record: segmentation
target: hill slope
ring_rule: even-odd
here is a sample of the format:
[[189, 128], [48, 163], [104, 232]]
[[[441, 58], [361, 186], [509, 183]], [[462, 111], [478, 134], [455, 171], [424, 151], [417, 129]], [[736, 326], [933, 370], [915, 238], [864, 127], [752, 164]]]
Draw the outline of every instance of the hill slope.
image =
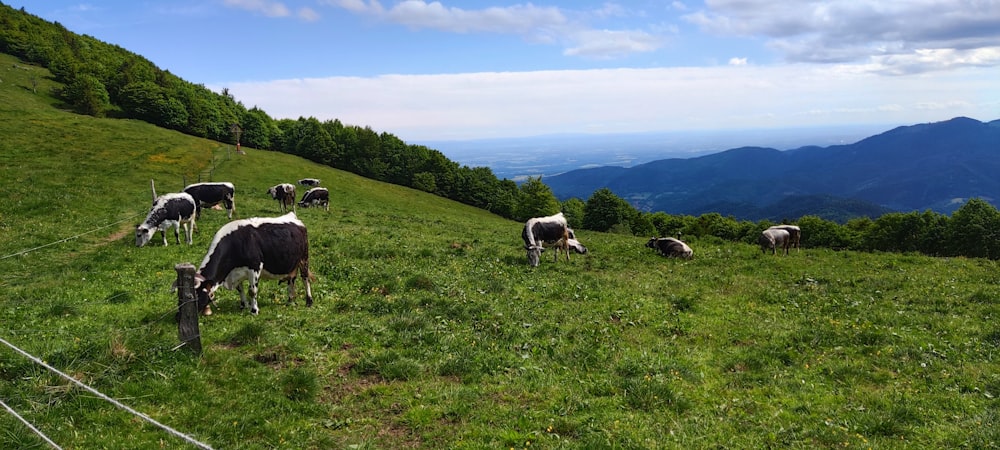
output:
[[[968, 118], [956, 118], [944, 122], [897, 128], [849, 145], [825, 147], [807, 147], [786, 151], [764, 148], [739, 148], [697, 158], [660, 160], [625, 169], [594, 168], [578, 170], [555, 176], [546, 177], [545, 181], [559, 198], [588, 198], [594, 190], [606, 187], [643, 210], [696, 215], [709, 212], [720, 212], [721, 205], [728, 205], [729, 213], [739, 218], [753, 220], [791, 218], [788, 212], [770, 213], [778, 206], [808, 198], [843, 198], [841, 216], [877, 214], [889, 211], [932, 210], [948, 214], [970, 197], [981, 197], [995, 204], [1000, 198], [1000, 180], [993, 175], [1000, 167], [1000, 121], [984, 123]], [[812, 214], [823, 209], [822, 205], [798, 204], [797, 210]]]
[[[849, 447], [992, 448], [1000, 439], [996, 408], [1000, 382], [995, 369], [1000, 330], [993, 320], [1000, 291], [993, 262], [958, 258], [939, 259], [807, 249], [787, 257], [771, 257], [750, 246], [709, 240], [689, 242], [696, 253], [692, 261], [667, 260], [644, 248], [645, 239], [578, 231], [591, 253], [554, 264], [547, 252], [540, 268], [528, 268], [519, 237], [521, 224], [411, 189], [379, 183], [282, 154], [248, 149], [246, 157], [231, 156], [225, 146], [133, 122], [81, 117], [53, 109], [44, 94], [32, 94], [19, 72], [5, 72], [0, 89], [0, 238], [0, 336], [90, 386], [214, 448], [546, 448]], [[200, 173], [236, 184], [239, 217], [280, 214], [266, 187], [306, 176], [320, 178], [331, 191], [331, 209], [298, 209], [309, 230], [315, 305], [286, 304], [286, 288], [268, 280], [261, 285], [260, 316], [240, 311], [236, 292], [218, 290], [215, 314], [200, 321], [203, 354], [194, 357], [177, 347], [176, 295], [169, 291], [177, 262], [199, 262], [226, 214], [209, 210], [201, 218], [194, 245], [135, 247], [131, 231], [149, 207], [148, 179], [156, 178], [159, 193], [177, 189]], [[63, 448], [185, 448], [183, 441], [73, 386], [0, 345], [0, 398]], [[4, 448], [38, 448], [46, 445], [10, 415], [0, 414]]]

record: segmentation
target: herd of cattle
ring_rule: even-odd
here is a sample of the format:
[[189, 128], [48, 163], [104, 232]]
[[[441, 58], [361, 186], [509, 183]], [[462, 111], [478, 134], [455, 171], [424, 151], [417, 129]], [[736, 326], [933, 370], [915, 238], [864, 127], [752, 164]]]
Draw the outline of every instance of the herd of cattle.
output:
[[[529, 219], [525, 224], [522, 235], [529, 265], [539, 266], [541, 252], [545, 250], [545, 245], [557, 248], [554, 261], [558, 261], [559, 253], [565, 253], [568, 262], [570, 250], [580, 254], [587, 254], [587, 249], [576, 238], [574, 231], [570, 228], [562, 212], [550, 216]], [[799, 248], [801, 229], [794, 225], [775, 225], [761, 232], [758, 242], [764, 254], [769, 248], [774, 255], [780, 247], [787, 256], [790, 247]], [[679, 239], [668, 237], [659, 238], [653, 237], [647, 242], [646, 247], [654, 249], [662, 255], [667, 257], [689, 259], [693, 258], [693, 250], [685, 243]]]
[[[204, 315], [211, 315], [210, 305], [219, 286], [239, 291], [241, 308], [249, 307], [252, 314], [259, 314], [257, 300], [260, 279], [275, 279], [288, 282], [289, 303], [295, 298], [294, 279], [301, 277], [305, 286], [307, 307], [313, 303], [310, 281], [308, 234], [305, 226], [295, 215], [296, 186], [290, 183], [281, 183], [268, 189], [268, 194], [277, 201], [284, 215], [273, 218], [252, 218], [233, 221], [235, 186], [227, 181], [190, 184], [180, 192], [158, 196], [152, 186], [153, 204], [144, 222], [136, 227], [136, 247], [142, 247], [148, 243], [157, 230], [161, 231], [164, 246], [168, 245], [166, 231], [174, 226], [175, 242], [180, 243], [179, 232], [183, 227], [188, 245], [193, 245], [193, 234], [202, 209], [222, 204], [230, 221], [217, 231], [195, 276], [195, 289], [199, 307]], [[522, 235], [529, 265], [536, 268], [540, 262], [540, 256], [547, 246], [556, 248], [554, 262], [562, 253], [569, 262], [571, 252], [586, 254], [588, 249], [578, 241], [562, 212], [551, 216], [532, 218], [526, 221]], [[763, 253], [770, 249], [775, 255], [780, 247], [787, 254], [790, 247], [798, 248], [801, 234], [800, 227], [792, 225], [777, 225], [764, 230], [758, 239]], [[666, 257], [689, 259], [693, 258], [693, 250], [679, 239], [668, 237], [659, 238], [653, 237], [645, 245]], [[301, 207], [322, 206], [329, 211], [329, 190], [321, 187], [318, 179], [307, 178], [297, 181], [301, 185], [311, 187], [296, 205]], [[243, 281], [248, 281], [250, 291], [249, 300], [243, 289]]]
[[[283, 183], [269, 189], [268, 193], [280, 202], [283, 213], [291, 204], [293, 211], [277, 218], [254, 218], [230, 221], [217, 231], [195, 276], [195, 290], [199, 307], [206, 316], [211, 314], [210, 306], [216, 289], [221, 286], [239, 291], [242, 309], [249, 304], [252, 315], [258, 313], [257, 300], [259, 281], [263, 279], [275, 279], [288, 282], [289, 302], [295, 297], [294, 283], [296, 278], [301, 277], [305, 286], [307, 307], [312, 305], [311, 278], [308, 260], [308, 237], [305, 225], [297, 219], [294, 210], [295, 186]], [[179, 233], [183, 227], [188, 245], [193, 245], [193, 234], [202, 209], [222, 204], [230, 220], [235, 209], [235, 186], [227, 181], [190, 184], [180, 192], [158, 196], [152, 186], [153, 204], [144, 222], [136, 227], [136, 247], [143, 247], [159, 229], [162, 235], [163, 245], [167, 245], [166, 231], [173, 226], [176, 242], [180, 244]], [[321, 180], [307, 178], [298, 181], [305, 186], [312, 186], [297, 204], [301, 207], [323, 206], [329, 211], [329, 191], [325, 188], [317, 187]], [[249, 302], [243, 288], [243, 281], [248, 281], [250, 291]]]

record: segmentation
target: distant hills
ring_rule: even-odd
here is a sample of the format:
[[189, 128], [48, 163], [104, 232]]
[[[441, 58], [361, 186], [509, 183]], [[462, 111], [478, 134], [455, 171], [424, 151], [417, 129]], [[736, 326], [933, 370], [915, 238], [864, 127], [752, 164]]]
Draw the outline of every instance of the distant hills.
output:
[[929, 210], [949, 214], [974, 196], [996, 205], [1000, 197], [1000, 119], [986, 123], [971, 118], [959, 117], [948, 121], [899, 127], [850, 144], [824, 147], [808, 146], [786, 151], [760, 147], [742, 147], [698, 157], [664, 159], [627, 168], [610, 166], [575, 170], [542, 179], [561, 200], [574, 197], [586, 200], [596, 189], [607, 188], [641, 210], [693, 215], [715, 212], [745, 220], [781, 220], [813, 215], [840, 222], [859, 216], [875, 217], [893, 211], [909, 212]]

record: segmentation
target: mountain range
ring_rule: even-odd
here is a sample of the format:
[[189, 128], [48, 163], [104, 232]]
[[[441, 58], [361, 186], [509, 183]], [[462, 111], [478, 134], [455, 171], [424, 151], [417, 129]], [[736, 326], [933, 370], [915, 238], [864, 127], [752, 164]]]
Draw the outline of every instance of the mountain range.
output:
[[744, 220], [780, 220], [812, 215], [840, 222], [859, 216], [875, 217], [889, 212], [932, 211], [949, 214], [974, 196], [995, 205], [1000, 196], [1000, 120], [985, 122], [959, 116], [948, 121], [898, 127], [851, 144], [822, 147], [807, 146], [785, 151], [763, 147], [741, 147], [698, 157], [662, 159], [626, 168], [609, 166], [574, 170], [544, 178], [544, 182], [561, 201], [573, 197], [587, 200], [596, 189], [607, 188], [642, 211], [662, 211], [672, 214], [697, 215], [714, 212]]

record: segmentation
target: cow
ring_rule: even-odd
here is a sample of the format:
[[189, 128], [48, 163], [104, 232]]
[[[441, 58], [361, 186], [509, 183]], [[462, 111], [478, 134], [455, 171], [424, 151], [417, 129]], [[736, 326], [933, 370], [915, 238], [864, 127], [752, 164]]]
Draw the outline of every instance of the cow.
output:
[[329, 191], [325, 188], [318, 187], [310, 189], [304, 193], [301, 200], [298, 204], [301, 207], [307, 207], [321, 205], [325, 207], [326, 211], [329, 211]]
[[800, 248], [801, 230], [799, 226], [793, 225], [784, 224], [780, 225], [776, 225], [769, 228], [774, 229], [781, 229], [786, 230], [789, 234], [789, 247], [794, 247], [798, 252]]
[[195, 289], [199, 307], [204, 315], [211, 315], [210, 303], [214, 300], [214, 292], [221, 286], [239, 291], [241, 309], [247, 307], [247, 297], [243, 289], [243, 280], [249, 281], [249, 299], [250, 313], [256, 316], [259, 312], [257, 300], [260, 279], [275, 279], [288, 282], [288, 295], [290, 304], [295, 296], [294, 284], [296, 277], [301, 277], [306, 288], [306, 306], [312, 306], [313, 302], [310, 283], [314, 278], [309, 269], [309, 249], [307, 229], [293, 211], [282, 216], [273, 218], [252, 218], [232, 221], [221, 227], [215, 235], [195, 277]]
[[203, 183], [197, 183], [186, 186], [183, 191], [191, 195], [195, 200], [198, 206], [196, 216], [200, 220], [201, 210], [205, 207], [211, 207], [216, 205], [222, 203], [227, 211], [227, 217], [231, 220], [234, 209], [234, 201], [235, 189], [233, 184], [228, 182], [207, 182]]
[[294, 211], [296, 192], [295, 194], [296, 189], [294, 185], [287, 183], [283, 183], [274, 186], [268, 189], [268, 193], [272, 196], [271, 197], [279, 202], [281, 211], [286, 213], [288, 207], [292, 207]]
[[776, 254], [777, 248], [779, 247], [783, 249], [785, 255], [788, 255], [788, 248], [790, 240], [790, 233], [786, 230], [778, 228], [769, 228], [762, 231], [758, 241], [762, 251], [765, 255], [767, 249], [772, 249], [772, 254]]
[[685, 243], [678, 239], [668, 237], [664, 238], [659, 238], [653, 237], [647, 242], [646, 247], [655, 249], [663, 256], [674, 258], [691, 259], [693, 256], [693, 250]]
[[567, 262], [570, 258], [570, 249], [581, 254], [586, 254], [588, 249], [575, 239], [575, 233], [569, 228], [566, 220], [561, 212], [551, 216], [532, 218], [526, 222], [522, 232], [523, 239], [529, 265], [536, 268], [539, 264], [540, 254], [545, 250], [544, 245], [551, 245], [558, 247], [553, 260], [557, 262], [560, 252], [565, 252]]
[[319, 185], [320, 183], [320, 179], [310, 178], [299, 179], [298, 182], [299, 184], [305, 186], [312, 186], [314, 187]]
[[150, 240], [157, 230], [161, 231], [164, 246], [167, 246], [166, 230], [171, 226], [175, 227], [174, 231], [176, 243], [180, 245], [179, 230], [183, 225], [188, 246], [193, 244], [193, 234], [197, 208], [195, 201], [188, 193], [171, 193], [156, 197], [150, 210], [144, 222], [136, 226], [136, 247], [142, 247]]

